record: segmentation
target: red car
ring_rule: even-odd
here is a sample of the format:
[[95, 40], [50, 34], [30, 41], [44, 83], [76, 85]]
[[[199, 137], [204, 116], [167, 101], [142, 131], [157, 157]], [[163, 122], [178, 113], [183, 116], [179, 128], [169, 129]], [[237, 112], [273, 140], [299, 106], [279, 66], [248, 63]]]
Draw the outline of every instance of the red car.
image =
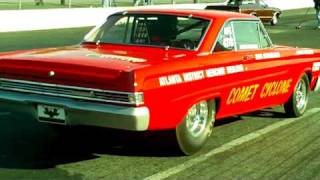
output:
[[230, 116], [244, 113], [272, 106], [283, 104], [287, 115], [294, 117], [300, 116], [306, 111], [309, 91], [320, 89], [320, 51], [315, 49], [298, 48], [273, 45], [261, 22], [258, 18], [249, 15], [230, 12], [197, 10], [135, 10], [112, 14], [102, 26], [94, 28], [84, 39], [80, 45], [68, 47], [30, 50], [4, 53], [0, 55], [0, 107], [8, 111], [37, 119], [42, 122], [66, 125], [86, 125], [140, 131], [174, 130], [180, 150], [187, 155], [197, 152], [203, 145], [211, 134], [214, 121]]

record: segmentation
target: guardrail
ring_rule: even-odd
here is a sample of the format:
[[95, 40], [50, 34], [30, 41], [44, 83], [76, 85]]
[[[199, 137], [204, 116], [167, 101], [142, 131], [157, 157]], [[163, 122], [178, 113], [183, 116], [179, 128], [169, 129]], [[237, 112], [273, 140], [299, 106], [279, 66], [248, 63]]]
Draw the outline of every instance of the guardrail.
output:
[[[26, 31], [31, 30], [57, 29], [62, 28], [70, 28], [77, 27], [94, 26], [104, 21], [111, 14], [118, 11], [123, 11], [127, 9], [142, 8], [146, 8], [150, 9], [154, 8], [161, 9], [204, 9], [208, 4], [177, 4], [175, 5], [157, 5], [153, 6], [133, 7], [123, 7], [101, 8], [75, 8], [67, 9], [25, 10], [4, 10], [0, 11], [0, 32]], [[268, 4], [279, 8], [284, 10], [287, 9], [293, 9], [313, 6], [313, 0], [292, 0], [265, 0]]]

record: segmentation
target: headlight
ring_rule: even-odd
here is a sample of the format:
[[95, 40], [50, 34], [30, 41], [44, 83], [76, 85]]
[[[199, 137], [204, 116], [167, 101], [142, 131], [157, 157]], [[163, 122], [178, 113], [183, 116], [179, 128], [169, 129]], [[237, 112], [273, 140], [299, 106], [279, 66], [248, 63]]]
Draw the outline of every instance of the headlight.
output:
[[129, 94], [128, 96], [129, 102], [136, 105], [140, 105], [144, 104], [144, 96], [142, 92], [138, 92], [138, 93]]

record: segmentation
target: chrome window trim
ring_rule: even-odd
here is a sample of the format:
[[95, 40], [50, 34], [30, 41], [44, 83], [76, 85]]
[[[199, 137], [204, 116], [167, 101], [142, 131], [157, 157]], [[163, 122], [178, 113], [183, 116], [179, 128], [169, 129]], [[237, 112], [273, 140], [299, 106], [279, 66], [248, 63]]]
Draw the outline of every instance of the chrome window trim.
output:
[[[237, 47], [237, 37], [235, 35], [234, 27], [234, 23], [233, 22], [235, 21], [231, 21], [230, 24], [232, 29], [232, 33], [234, 45], [234, 49], [232, 50], [237, 51], [238, 50]], [[232, 51], [231, 49], [230, 51]], [[220, 37], [220, 34], [219, 35]]]
[[[260, 29], [261, 29], [266, 36], [267, 34], [267, 38], [270, 45], [268, 48], [270, 48], [274, 47], [274, 45], [271, 39], [270, 38], [270, 37], [262, 23], [260, 19], [259, 28]], [[261, 48], [264, 49], [268, 49], [266, 48]]]
[[[143, 92], [135, 92], [129, 93], [131, 92], [115, 91], [106, 90], [91, 88], [87, 88], [74, 86], [62, 85], [46, 83], [38, 82], [34, 82], [22, 80], [17, 80], [4, 78], [0, 78], [0, 89], [5, 90], [20, 92], [35, 94], [41, 95], [45, 95], [59, 97], [63, 97], [82, 100], [89, 100], [93, 101], [109, 103], [113, 103], [129, 105], [136, 105], [136, 103], [132, 102], [129, 101], [129, 95], [134, 95], [132, 96], [141, 95], [143, 96]], [[93, 92], [104, 93], [108, 93], [121, 95], [125, 95], [128, 97], [128, 101], [119, 101], [113, 100], [101, 99], [94, 97], [90, 98], [92, 97], [79, 96], [67, 94], [60, 94], [54, 93], [29, 90], [25, 89], [21, 89], [10, 87], [1, 87], [1, 82], [8, 82], [24, 84], [29, 85], [35, 85], [41, 87], [52, 87], [61, 88], [67, 90], [72, 90], [87, 91], [88, 93]]]

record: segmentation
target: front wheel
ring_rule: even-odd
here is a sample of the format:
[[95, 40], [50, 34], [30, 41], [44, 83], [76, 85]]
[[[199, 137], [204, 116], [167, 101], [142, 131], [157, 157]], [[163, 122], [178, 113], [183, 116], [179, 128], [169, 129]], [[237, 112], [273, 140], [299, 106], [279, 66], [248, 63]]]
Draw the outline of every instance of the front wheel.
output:
[[308, 102], [309, 91], [309, 83], [308, 78], [306, 74], [304, 74], [298, 82], [295, 87], [293, 93], [288, 101], [284, 104], [285, 113], [292, 117], [298, 117], [304, 114], [306, 110]]
[[271, 25], [273, 26], [277, 24], [278, 22], [278, 17], [279, 19], [278, 14], [274, 14], [271, 20]]
[[183, 120], [176, 128], [176, 136], [180, 150], [186, 155], [191, 155], [195, 153], [200, 150], [207, 140], [210, 135], [211, 135], [215, 118], [215, 103], [212, 99], [208, 101], [202, 101], [192, 106], [188, 111]]

